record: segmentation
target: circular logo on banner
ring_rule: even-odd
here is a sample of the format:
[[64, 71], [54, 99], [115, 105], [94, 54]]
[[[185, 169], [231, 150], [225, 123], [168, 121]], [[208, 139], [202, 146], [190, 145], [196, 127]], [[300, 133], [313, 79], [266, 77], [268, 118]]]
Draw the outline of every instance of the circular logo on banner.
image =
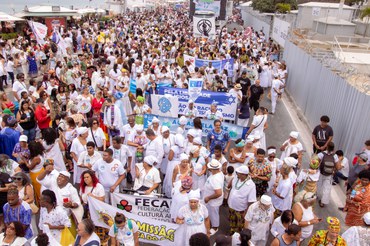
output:
[[171, 102], [170, 101], [170, 100], [165, 97], [162, 97], [158, 102], [159, 109], [162, 113], [166, 113], [169, 112], [172, 106]]
[[88, 113], [91, 109], [91, 104], [90, 102], [86, 100], [83, 100], [79, 102], [77, 106], [78, 107], [78, 111], [81, 113]]
[[197, 27], [197, 29], [201, 34], [205, 36], [209, 36], [209, 34], [212, 28], [212, 24], [210, 20], [206, 19], [202, 19], [198, 22]]

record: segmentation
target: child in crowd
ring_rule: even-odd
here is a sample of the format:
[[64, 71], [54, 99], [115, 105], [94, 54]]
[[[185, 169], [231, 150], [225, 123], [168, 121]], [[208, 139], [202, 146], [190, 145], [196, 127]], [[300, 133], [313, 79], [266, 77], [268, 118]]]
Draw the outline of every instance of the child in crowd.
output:
[[232, 166], [228, 166], [227, 169], [227, 173], [224, 177], [224, 189], [223, 187], [224, 193], [224, 200], [223, 204], [226, 205], [227, 205], [227, 201], [229, 194], [230, 189], [228, 187], [229, 185], [232, 181], [235, 176], [234, 171], [234, 167]]
[[318, 169], [320, 165], [320, 161], [316, 156], [311, 159], [309, 169], [302, 169], [297, 179], [297, 190], [298, 188], [296, 195], [294, 199], [295, 202], [300, 201], [301, 201], [303, 196], [308, 192], [311, 192], [315, 194], [317, 190], [317, 183], [319, 179], [320, 173]]

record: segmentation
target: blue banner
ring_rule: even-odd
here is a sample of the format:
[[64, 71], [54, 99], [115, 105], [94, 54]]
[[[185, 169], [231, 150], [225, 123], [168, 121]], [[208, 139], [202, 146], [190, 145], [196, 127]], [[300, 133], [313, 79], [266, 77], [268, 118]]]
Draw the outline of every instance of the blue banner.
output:
[[234, 60], [233, 58], [220, 60], [210, 60], [198, 59], [196, 58], [194, 63], [195, 67], [209, 67], [209, 64], [211, 64], [213, 68], [217, 69], [219, 74], [223, 74], [222, 73], [225, 68], [228, 72], [228, 77], [233, 77], [233, 72]]
[[[149, 127], [153, 118], [156, 117], [160, 120], [160, 125], [169, 127], [169, 128], [172, 133], [176, 133], [176, 131], [180, 124], [179, 123], [179, 118], [166, 117], [162, 117], [157, 115], [149, 114], [145, 114], [144, 117], [144, 127], [145, 129]], [[223, 122], [221, 126], [223, 130], [228, 132], [230, 136], [231, 139], [235, 140], [239, 138], [243, 138], [245, 137], [245, 133], [247, 132], [249, 128], [244, 128], [240, 126], [231, 123]], [[212, 131], [214, 122], [215, 121], [211, 120], [202, 119], [202, 133], [203, 137], [206, 137], [209, 132]], [[193, 122], [192, 120], [189, 120], [185, 128], [188, 130], [194, 127]]]
[[[206, 117], [206, 111], [208, 111], [212, 102], [217, 102], [217, 108], [222, 114], [224, 119], [234, 121], [236, 117], [237, 102], [236, 98], [232, 95], [228, 93], [220, 92], [215, 92], [204, 90], [202, 90], [199, 96], [196, 100], [194, 104], [199, 113], [199, 117]], [[178, 97], [179, 103], [179, 110], [178, 114], [183, 115], [185, 110], [188, 106], [189, 96], [187, 89], [173, 88], [163, 87], [158, 89], [159, 95], [170, 95]]]
[[[135, 95], [136, 95], [136, 80], [134, 78], [130, 77], [130, 92]], [[157, 82], [157, 88], [164, 87], [172, 87], [172, 83], [162, 82], [158, 81], [160, 82]], [[151, 84], [152, 83], [148, 83], [148, 88], [150, 88]]]
[[202, 90], [203, 84], [203, 79], [201, 78], [191, 78], [190, 80], [189, 78], [189, 83], [188, 90], [189, 98], [194, 101], [198, 98]]

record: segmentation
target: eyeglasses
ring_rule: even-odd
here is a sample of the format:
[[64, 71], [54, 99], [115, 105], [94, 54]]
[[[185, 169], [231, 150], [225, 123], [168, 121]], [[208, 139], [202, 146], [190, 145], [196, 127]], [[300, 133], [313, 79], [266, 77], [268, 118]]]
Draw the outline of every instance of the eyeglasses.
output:
[[13, 177], [12, 179], [15, 181], [22, 181], [24, 179], [20, 177]]

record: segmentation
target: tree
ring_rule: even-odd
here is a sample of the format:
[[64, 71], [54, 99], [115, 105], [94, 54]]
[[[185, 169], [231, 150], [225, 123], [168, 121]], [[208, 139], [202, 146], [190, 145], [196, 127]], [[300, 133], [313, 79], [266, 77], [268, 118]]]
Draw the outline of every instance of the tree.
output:
[[290, 12], [291, 8], [290, 4], [283, 3], [280, 3], [276, 4], [276, 12], [279, 13], [285, 14], [289, 12]]
[[294, 10], [295, 9], [297, 9], [297, 1], [295, 0], [252, 0], [252, 5], [253, 9], [257, 10], [261, 12], [270, 13], [274, 13], [276, 8], [276, 5], [279, 4], [286, 4], [290, 5], [290, 8]]
[[370, 7], [366, 7], [368, 8], [364, 8], [361, 12], [361, 14], [360, 18], [363, 19], [366, 17], [370, 17]]

